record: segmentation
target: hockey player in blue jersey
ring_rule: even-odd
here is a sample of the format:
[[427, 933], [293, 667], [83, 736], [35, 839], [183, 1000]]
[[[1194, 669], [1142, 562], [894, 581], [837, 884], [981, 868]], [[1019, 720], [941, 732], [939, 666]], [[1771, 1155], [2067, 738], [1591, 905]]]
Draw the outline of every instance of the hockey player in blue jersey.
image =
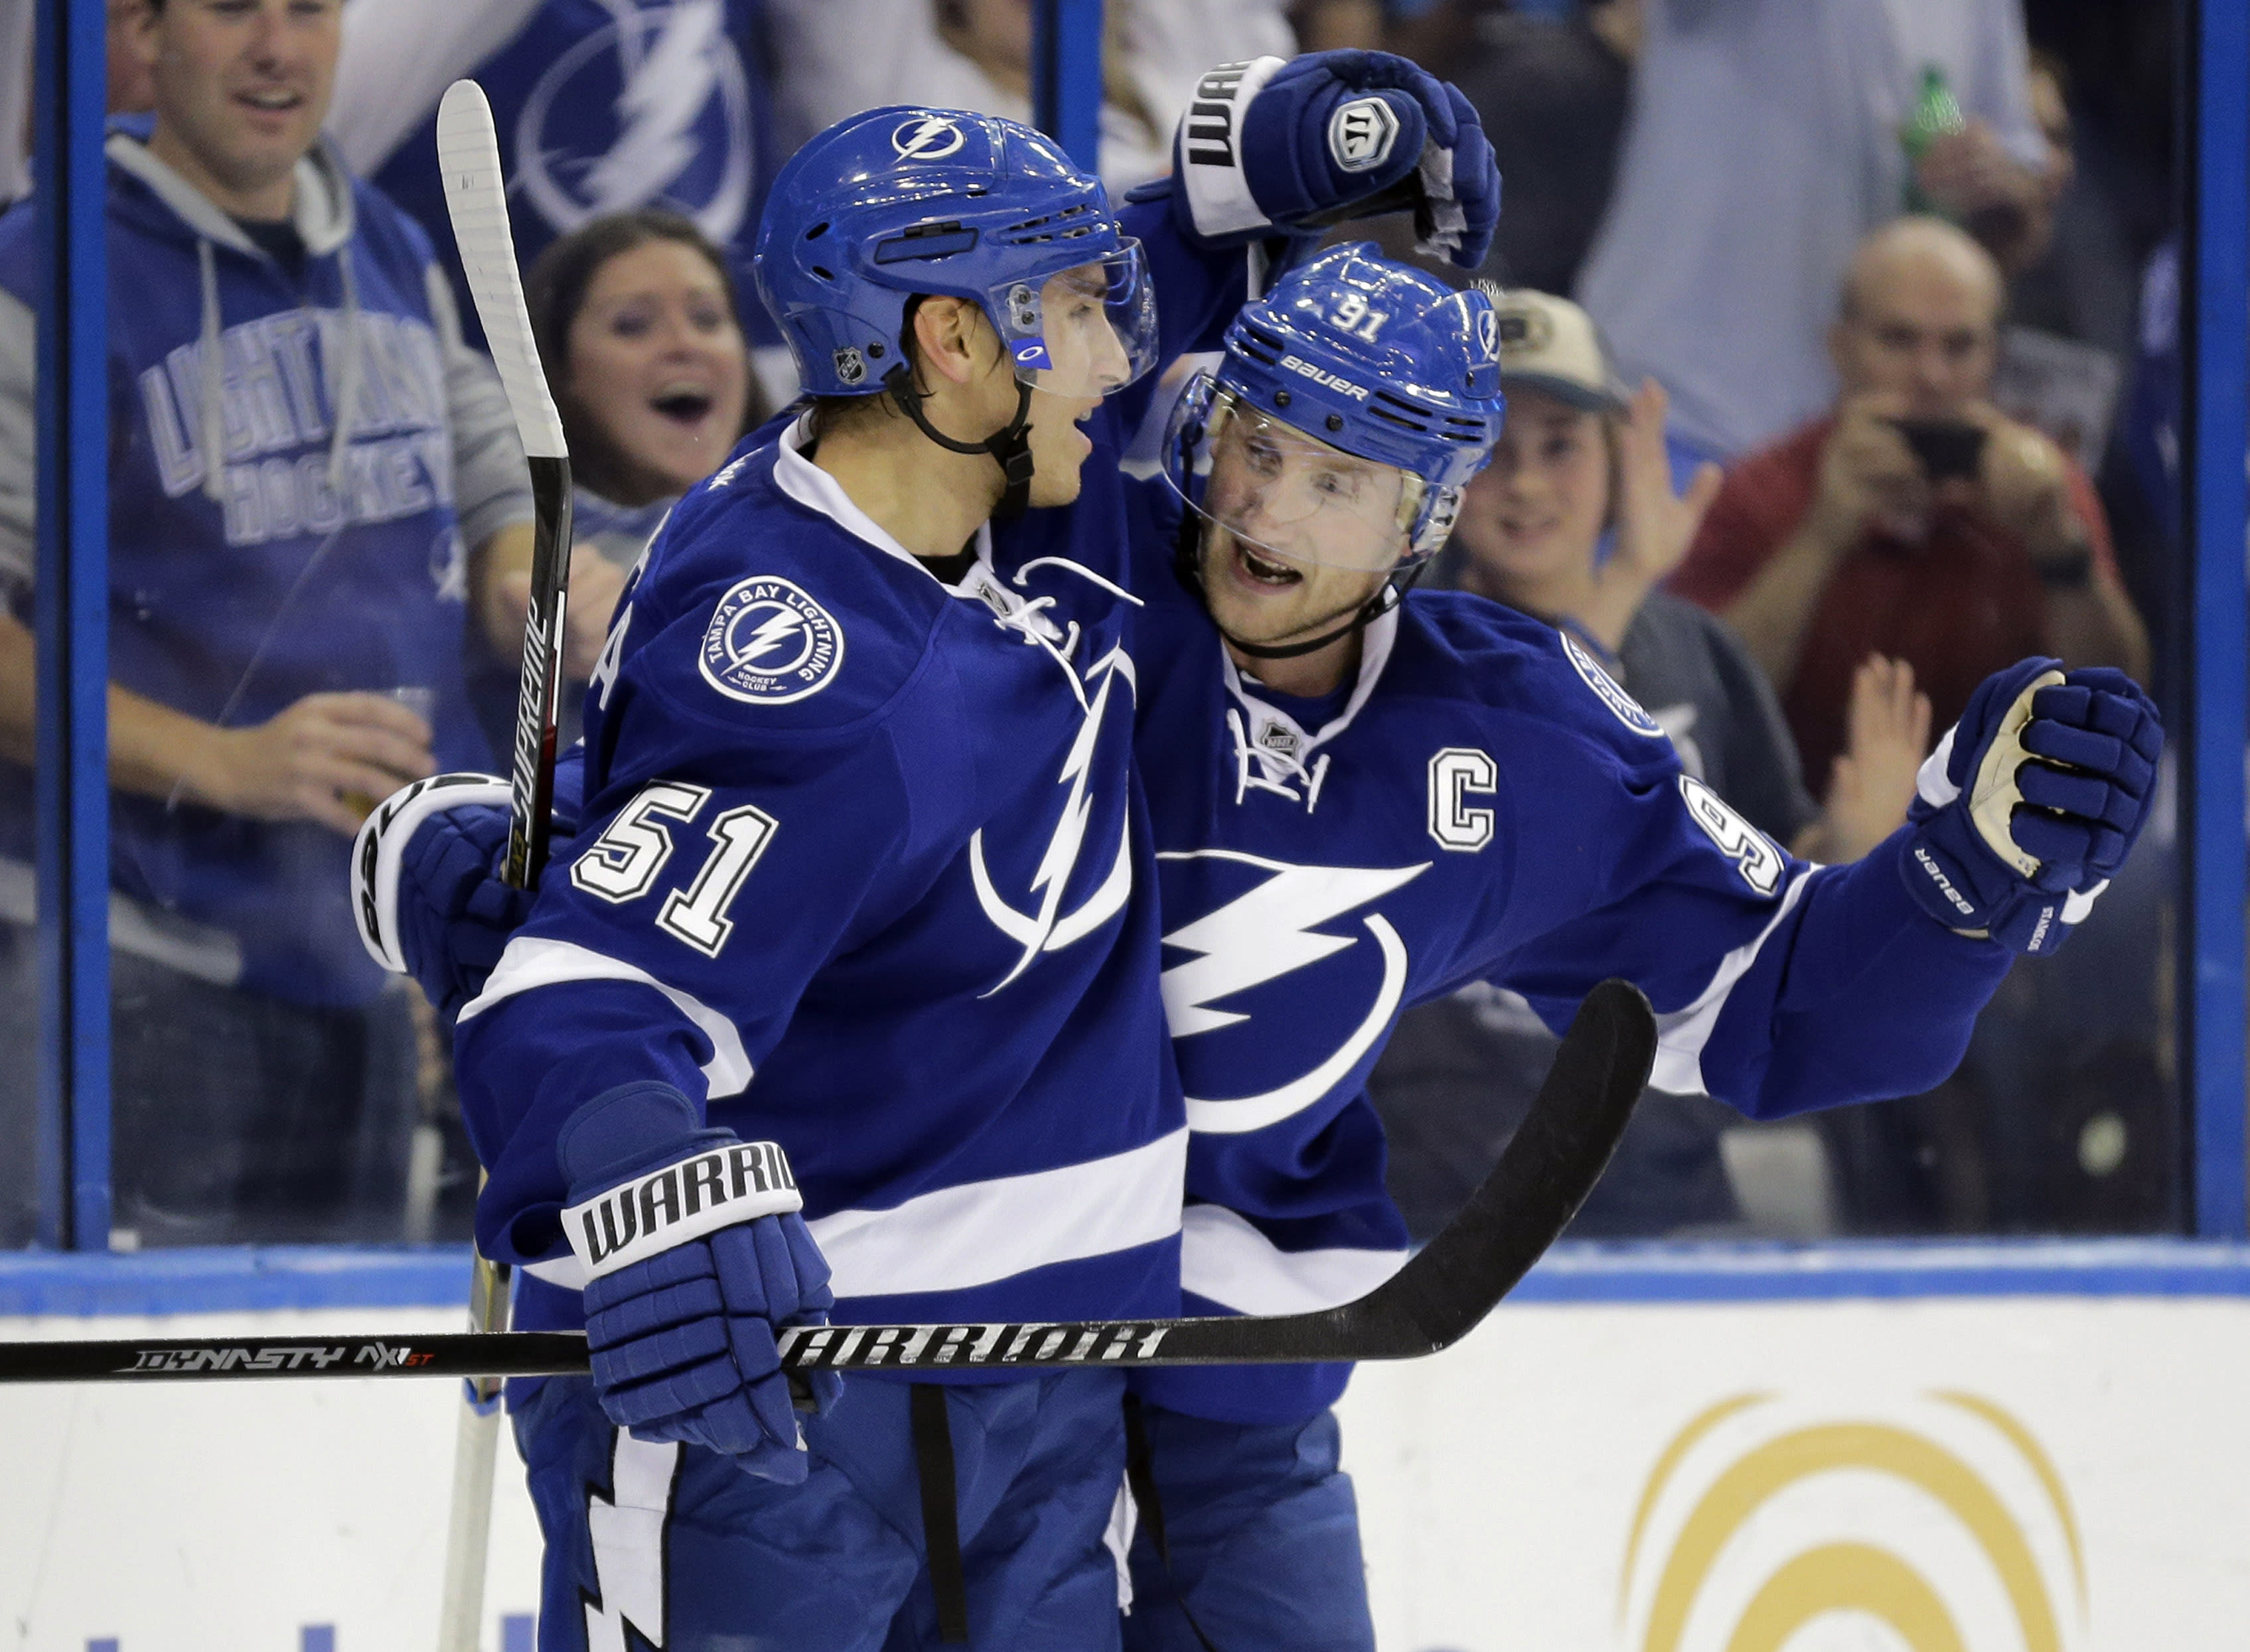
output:
[[[956, 1434], [962, 1547], [978, 1644], [1097, 1646], [1115, 1640], [1115, 1579], [1100, 1541], [1122, 1467], [1116, 1380], [1088, 1373], [938, 1393], [865, 1380], [796, 1440], [769, 1327], [826, 1306], [829, 1268], [842, 1317], [1053, 1317], [1156, 1312], [1174, 1302], [1184, 1139], [1156, 996], [1153, 878], [1126, 766], [1136, 674], [1119, 630], [1126, 604], [1087, 561], [995, 555], [977, 523], [997, 505], [1065, 503], [1088, 446], [1070, 422], [1136, 369], [1148, 335], [1136, 260], [1092, 185], [1032, 133], [976, 117], [894, 109], [825, 135], [783, 173], [762, 241], [760, 281], [820, 400], [778, 446], [754, 446], [682, 504], [621, 606], [589, 707], [583, 828], [459, 1023], [465, 1102], [493, 1182], [480, 1207], [480, 1245], [532, 1270], [521, 1323], [570, 1323], [581, 1308], [550, 1284], [586, 1283], [594, 1384], [549, 1383], [518, 1419], [549, 1543], [547, 1622], [556, 1645], [614, 1644], [627, 1618], [680, 1645], [723, 1632], [797, 1646], [914, 1645], [949, 1627], [920, 1560], [910, 1435], [926, 1455]], [[1284, 140], [1286, 205], [1234, 172], [1232, 244], [1431, 165], [1456, 186], [1430, 217], [1474, 260], [1496, 205], [1482, 140], [1453, 163], [1458, 97], [1378, 63], [1361, 83], [1306, 64], [1273, 125], [1312, 134], [1311, 165]], [[396, 966], [418, 950], [397, 881], [481, 902], [489, 848], [438, 819], [466, 789], [431, 787], [388, 804], [369, 836], [370, 944]], [[786, 1145], [809, 1217], [744, 1200], [634, 1237], [617, 1229], [619, 1196], [755, 1130]], [[1244, 256], [1156, 190], [1128, 217], [1190, 221], [1179, 349], [1232, 309]], [[1274, 66], [1223, 82], [1238, 121]], [[735, 1473], [725, 1455], [773, 1480], [809, 1479], [787, 1495]], [[1368, 149], [1350, 109], [1402, 141]], [[1123, 575], [1122, 523], [1108, 523], [1106, 560]], [[1023, 372], [979, 355], [995, 335]]]
[[[1929, 1089], [1957, 1063], [1975, 1018], [2016, 956], [2058, 947], [2122, 861], [2143, 819], [2162, 739], [2152, 704], [2122, 674], [2030, 660], [1987, 681], [1925, 767], [1910, 823], [1858, 863], [1820, 868], [1794, 860], [1681, 768], [1662, 731], [1572, 636], [1460, 592], [1399, 593], [1446, 535], [1459, 486], [1483, 463], [1501, 418], [1502, 328], [1487, 294], [1453, 293], [1362, 247], [1332, 250], [1242, 311], [1217, 371], [1191, 379], [1170, 423], [1162, 480], [1142, 487], [1144, 692], [1138, 738], [1162, 866], [1165, 1000], [1192, 1130], [1181, 1268], [1188, 1310], [1277, 1314], [1340, 1303], [1374, 1286], [1405, 1260], [1405, 1230], [1384, 1190], [1381, 1130], [1363, 1085], [1401, 1009], [1480, 978], [1520, 991], [1556, 1029], [1591, 985], [1615, 974], [1641, 985], [1660, 1013], [1659, 1089], [1707, 1092], [1758, 1118]], [[1135, 1649], [1371, 1649], [1350, 1489], [1336, 1467], [1340, 1366], [1162, 1370], [1135, 1374], [1141, 1481], [1162, 1514], [1165, 1556], [1144, 1522], [1126, 1644]]]
[[[1184, 1134], [1155, 992], [1145, 820], [1128, 767], [1135, 673], [1115, 580], [1075, 563], [995, 563], [984, 522], [997, 508], [1068, 504], [1090, 445], [1078, 424], [1148, 366], [1156, 339], [1144, 263], [1096, 182], [1030, 130], [990, 118], [902, 108], [872, 112], [824, 135], [782, 173], [756, 273], [819, 402], [781, 442], [748, 449], [677, 507], [622, 603], [587, 701], [584, 825], [458, 1026], [458, 1068], [472, 1138], [489, 1173], [476, 1225], [484, 1254], [528, 1268], [519, 1323], [587, 1325], [593, 1379], [549, 1383], [519, 1408], [518, 1427], [547, 1538], [546, 1646], [625, 1646], [628, 1622], [652, 1644], [873, 1648], [936, 1640], [951, 1610], [926, 1569], [915, 1447], [956, 1457], [961, 1559], [984, 1644], [1076, 1648], [1113, 1637], [1114, 1574], [1102, 1544], [1119, 1469], [1115, 1382], [1094, 1372], [940, 1389], [868, 1379], [801, 1420], [776, 1364], [773, 1328], [811, 1317], [1046, 1318], [1171, 1310]], [[732, 1181], [673, 1200], [684, 1165], [730, 1175], [737, 1159], [770, 1173]]]
[[[1244, 312], [1218, 374], [1191, 386], [1165, 446], [1170, 480], [1142, 487], [1140, 745], [1163, 870], [1168, 1011], [1193, 1130], [1182, 1266], [1191, 1309], [1273, 1312], [1347, 1300], [1398, 1266], [1405, 1234], [1382, 1190], [1380, 1134], [1360, 1087], [1400, 1008], [1475, 977], [1507, 981], [1558, 1022], [1592, 980], [1618, 972], [1641, 982], [1665, 1015], [1660, 1083], [1712, 1091], [1762, 1116], [1924, 1087], [1956, 1061], [1970, 1022], [2017, 952], [2052, 950], [2138, 831], [2159, 736], [2138, 690], [2103, 673], [2050, 683], [2044, 661], [1997, 677], [1932, 762], [1912, 824], [1862, 863], [1819, 870], [1792, 861], [1681, 771], [1660, 731], [1584, 650], [1545, 626], [1465, 595], [1396, 596], [1415, 564], [1442, 543], [1454, 487], [1481, 461], [1499, 418], [1500, 330], [1490, 306], [1349, 249], [1323, 259]], [[1170, 1562], [1136, 1552], [1135, 1645], [1362, 1648], [1370, 1643], [1355, 1521], [1329, 1409], [1347, 1373], [1334, 1368], [1154, 1372], [1135, 1386]], [[474, 902], [438, 895], [439, 922]]]

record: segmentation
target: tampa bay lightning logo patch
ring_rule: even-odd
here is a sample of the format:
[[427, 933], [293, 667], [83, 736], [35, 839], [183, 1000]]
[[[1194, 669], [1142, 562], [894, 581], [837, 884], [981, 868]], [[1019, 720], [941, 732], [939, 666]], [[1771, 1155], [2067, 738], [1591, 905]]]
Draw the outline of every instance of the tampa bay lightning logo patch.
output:
[[1621, 722], [1633, 733], [1653, 737], [1662, 737], [1663, 729], [1639, 702], [1610, 676], [1585, 649], [1566, 632], [1558, 632], [1563, 649], [1579, 675]]
[[1337, 107], [1330, 120], [1328, 135], [1331, 155], [1337, 167], [1347, 173], [1363, 172], [1378, 167], [1389, 158], [1399, 130], [1398, 119], [1384, 99], [1370, 96], [1350, 100]]
[[805, 699], [833, 681], [845, 654], [842, 630], [825, 608], [789, 579], [757, 576], [737, 584], [718, 603], [698, 657], [704, 679], [722, 695], [750, 704], [781, 705]]

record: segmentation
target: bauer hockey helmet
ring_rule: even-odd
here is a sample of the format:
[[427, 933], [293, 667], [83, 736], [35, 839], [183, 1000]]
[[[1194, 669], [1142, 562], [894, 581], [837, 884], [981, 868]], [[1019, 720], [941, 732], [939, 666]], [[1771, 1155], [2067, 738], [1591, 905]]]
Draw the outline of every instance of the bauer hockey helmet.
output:
[[[1026, 437], [1032, 389], [1073, 397], [1103, 394], [1133, 382], [1153, 364], [1156, 348], [1156, 304], [1141, 245], [1121, 232], [1104, 187], [1042, 134], [997, 116], [901, 105], [866, 111], [833, 125], [802, 147], [776, 177], [759, 228], [753, 267], [760, 293], [783, 328], [807, 394], [847, 397], [890, 393], [928, 437], [953, 451], [992, 453], [1010, 481], [1003, 511], [1019, 508], [1031, 476]], [[925, 417], [904, 349], [910, 299], [918, 294], [951, 295], [977, 302], [1011, 356], [1021, 391], [1017, 415], [1008, 428], [981, 442], [962, 442], [934, 430]]]
[[1203, 528], [1211, 524], [1282, 561], [1390, 573], [1384, 585], [1342, 628], [1286, 648], [1236, 644], [1257, 657], [1283, 657], [1312, 651], [1386, 612], [1451, 533], [1464, 484], [1486, 463], [1502, 425], [1498, 319], [1483, 291], [1456, 292], [1360, 243], [1332, 249], [1282, 278], [1270, 294], [1245, 306], [1227, 331], [1221, 363], [1191, 378], [1170, 414], [1163, 448], [1164, 474], [1187, 506], [1179, 550], [1183, 573], [1192, 577]]

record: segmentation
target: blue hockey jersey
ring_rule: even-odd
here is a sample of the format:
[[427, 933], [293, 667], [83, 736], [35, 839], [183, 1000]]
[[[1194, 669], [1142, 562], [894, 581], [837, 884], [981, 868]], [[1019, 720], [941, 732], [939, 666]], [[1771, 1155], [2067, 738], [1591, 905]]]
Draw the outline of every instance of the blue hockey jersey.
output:
[[[981, 562], [949, 589], [860, 513], [791, 436], [743, 453], [678, 508], [621, 608], [588, 702], [584, 821], [459, 1032], [459, 1069], [473, 1142], [492, 1174], [477, 1222], [484, 1252], [575, 1284], [561, 1232], [554, 1131], [580, 1103], [619, 1082], [656, 1076], [707, 1100], [710, 1121], [787, 1150], [846, 1318], [1056, 1318], [1177, 1310], [1177, 1235], [1186, 1136], [1162, 1025], [1147, 819], [1128, 768], [1137, 675], [1125, 630], [1131, 606], [1095, 569]], [[576, 1301], [528, 1301], [530, 1322], [569, 1323]]]
[[[979, 536], [980, 563], [956, 588], [944, 587], [801, 454], [803, 426], [774, 420], [678, 507], [625, 593], [587, 702], [582, 824], [542, 881], [536, 909], [459, 1025], [456, 1055], [473, 1143], [490, 1174], [476, 1229], [483, 1254], [530, 1267], [518, 1318], [524, 1325], [576, 1324], [578, 1268], [562, 1241], [553, 1132], [579, 1103], [627, 1079], [659, 1076], [707, 1101], [710, 1121], [787, 1150], [846, 1322], [1127, 1317], [1178, 1311], [1177, 1238], [1187, 1140], [1158, 992], [1156, 886], [1131, 737], [1140, 694], [1122, 453], [1155, 387], [1143, 379], [1097, 410], [1079, 501]], [[1150, 260], [1164, 357], [1214, 348], [1246, 293], [1252, 254], [1200, 247], [1177, 232], [1163, 185], [1139, 191], [1120, 217]], [[1284, 263], [1305, 246], [1277, 242], [1255, 256]]]
[[[1384, 1191], [1383, 1134], [1363, 1086], [1402, 1010], [1480, 978], [1521, 992], [1558, 1031], [1593, 984], [1619, 975], [1646, 990], [1660, 1018], [1656, 1087], [1713, 1094], [1757, 1118], [1925, 1089], [1951, 1070], [2011, 955], [1934, 924], [1907, 894], [1891, 844], [1850, 867], [1816, 868], [1792, 859], [1681, 767], [1664, 733], [1580, 646], [1551, 627], [1462, 592], [1418, 592], [1368, 629], [1357, 680], [1334, 703], [1309, 705], [1266, 692], [1235, 669], [1204, 610], [1168, 567], [1177, 511], [1158, 482], [1143, 486], [1141, 759], [1156, 833], [1164, 936], [1163, 995], [1192, 1131], [1181, 1265], [1189, 1311], [1288, 1312], [1333, 1305], [1370, 1289], [1404, 1261], [1406, 1231]], [[1151, 1372], [1138, 1380], [1159, 1404], [1224, 1420], [1277, 1420], [1309, 1414], [1340, 1394], [1349, 1368], [1293, 1366]]]

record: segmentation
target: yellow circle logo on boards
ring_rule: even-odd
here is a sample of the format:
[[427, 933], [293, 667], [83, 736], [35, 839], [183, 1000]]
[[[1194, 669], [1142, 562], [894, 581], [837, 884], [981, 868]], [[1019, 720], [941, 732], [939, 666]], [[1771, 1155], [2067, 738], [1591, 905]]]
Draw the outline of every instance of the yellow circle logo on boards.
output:
[[[2083, 1548], [2072, 1503], [2050, 1455], [2029, 1429], [1998, 1404], [1974, 1394], [1946, 1390], [1849, 1415], [1773, 1393], [1743, 1393], [1721, 1400], [1689, 1420], [1660, 1453], [1639, 1501], [1627, 1540], [1617, 1609], [1625, 1645], [1638, 1652], [1819, 1652], [1874, 1646], [1914, 1652], [2074, 1652], [2082, 1635], [2086, 1599]], [[1889, 1633], [1871, 1640], [1871, 1622]]]

